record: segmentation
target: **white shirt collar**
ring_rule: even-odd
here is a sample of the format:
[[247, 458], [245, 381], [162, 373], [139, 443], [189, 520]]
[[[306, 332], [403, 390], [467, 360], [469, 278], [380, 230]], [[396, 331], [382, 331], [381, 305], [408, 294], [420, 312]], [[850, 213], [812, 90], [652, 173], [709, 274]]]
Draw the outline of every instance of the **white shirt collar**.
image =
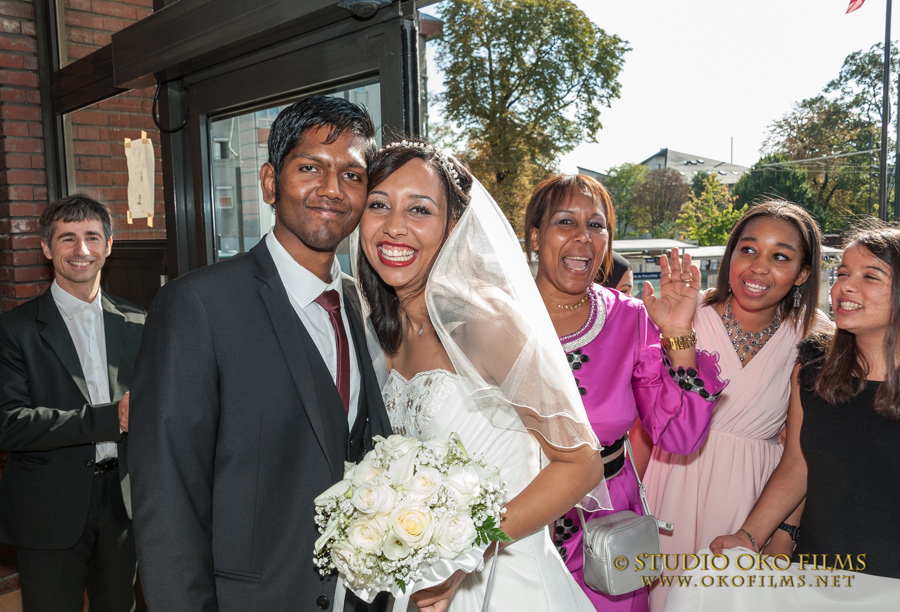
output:
[[331, 268], [331, 283], [325, 283], [314, 274], [297, 262], [288, 252], [275, 236], [273, 232], [269, 232], [266, 236], [265, 240], [279, 275], [288, 292], [301, 308], [306, 308], [322, 293], [329, 289], [337, 290], [343, 304], [342, 283], [342, 273], [337, 257], [333, 257]]
[[50, 289], [55, 302], [63, 315], [70, 319], [77, 315], [83, 308], [92, 308], [98, 314], [102, 313], [101, 298], [102, 291], [99, 289], [93, 301], [89, 303], [78, 298], [64, 290], [58, 283], [55, 278]]

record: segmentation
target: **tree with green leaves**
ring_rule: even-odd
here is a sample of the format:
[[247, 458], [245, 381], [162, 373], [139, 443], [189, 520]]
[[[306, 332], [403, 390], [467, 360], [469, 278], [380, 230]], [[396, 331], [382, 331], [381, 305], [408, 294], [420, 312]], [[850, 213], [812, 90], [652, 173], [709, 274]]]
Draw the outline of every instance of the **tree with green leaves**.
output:
[[[877, 200], [878, 153], [873, 151], [880, 147], [883, 61], [883, 44], [876, 44], [867, 51], [857, 51], [846, 57], [839, 76], [828, 84], [821, 94], [797, 103], [791, 111], [773, 124], [763, 147], [764, 154], [783, 154], [797, 168], [806, 172], [808, 183], [815, 197], [807, 206], [825, 231], [843, 229], [854, 217], [871, 212]], [[892, 52], [892, 71], [896, 75], [898, 67], [898, 54], [895, 48]], [[890, 99], [896, 99], [893, 90]], [[889, 147], [892, 156], [894, 147]]]
[[689, 239], [696, 240], [700, 246], [726, 245], [729, 234], [742, 215], [742, 210], [735, 208], [735, 198], [730, 192], [727, 186], [721, 183], [715, 175], [707, 174], [698, 195], [692, 193], [688, 202], [682, 208], [677, 221]]
[[[774, 123], [764, 146], [764, 151], [782, 154], [806, 172], [808, 182], [815, 197], [808, 207], [825, 231], [845, 227], [850, 217], [866, 212], [872, 185], [867, 168], [871, 163], [869, 153], [850, 157], [846, 154], [877, 148], [880, 137], [878, 124], [868, 121], [855, 109], [820, 95], [797, 103], [792, 111]], [[877, 175], [877, 160], [874, 166]]]
[[637, 229], [636, 224], [638, 216], [638, 210], [634, 204], [638, 186], [645, 180], [649, 170], [645, 165], [626, 163], [619, 166], [614, 167], [609, 170], [604, 184], [612, 198], [616, 214], [615, 237], [619, 239], [635, 234]]
[[733, 189], [737, 207], [742, 208], [757, 201], [767, 198], [783, 199], [797, 204], [811, 210], [815, 208], [815, 194], [810, 186], [808, 176], [802, 166], [791, 163], [787, 155], [780, 152], [763, 157], [755, 164], [738, 180]]
[[634, 202], [636, 210], [636, 224], [639, 230], [650, 233], [654, 238], [674, 238], [677, 234], [677, 218], [683, 205], [687, 202], [690, 191], [690, 187], [679, 172], [671, 168], [651, 169], [647, 174], [646, 179], [637, 186]]
[[445, 117], [459, 127], [465, 150], [464, 159], [497, 200], [517, 229], [521, 229], [521, 218], [527, 194], [537, 178], [555, 170], [558, 158], [584, 140], [593, 139], [601, 127], [600, 114], [620, 92], [618, 76], [629, 48], [626, 42], [593, 24], [581, 10], [568, 0], [448, 0], [440, 9], [445, 29], [435, 57], [439, 68], [444, 72], [446, 89], [441, 97]]
[[695, 173], [692, 178], [690, 184], [690, 196], [699, 198], [703, 193], [706, 188], [706, 184], [709, 177], [714, 175], [702, 170]]
[[[882, 114], [884, 53], [884, 43], [877, 43], [867, 51], [860, 50], [851, 53], [845, 59], [838, 77], [829, 82], [825, 89], [825, 93], [835, 94], [837, 101], [846, 106], [857, 110], [867, 121], [880, 123]], [[896, 41], [891, 45], [890, 62], [890, 73], [896, 75], [900, 66], [900, 54]], [[888, 100], [897, 100], [896, 80], [889, 80]], [[895, 124], [893, 118], [889, 116], [888, 123], [893, 131]]]

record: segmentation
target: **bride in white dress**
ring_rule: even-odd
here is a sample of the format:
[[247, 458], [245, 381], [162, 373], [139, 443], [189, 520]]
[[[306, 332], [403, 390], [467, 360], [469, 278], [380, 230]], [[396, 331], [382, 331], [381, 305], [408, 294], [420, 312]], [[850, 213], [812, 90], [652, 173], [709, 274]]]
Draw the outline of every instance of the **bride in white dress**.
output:
[[360, 226], [359, 280], [371, 311], [370, 320], [386, 357], [383, 395], [395, 433], [421, 438], [458, 434], [469, 453], [500, 469], [510, 493], [501, 518], [501, 528], [516, 541], [493, 555], [494, 547], [488, 548], [485, 570], [471, 574], [458, 572], [440, 585], [413, 593], [412, 601], [424, 612], [476, 612], [487, 598], [489, 611], [593, 611], [593, 607], [573, 580], [551, 542], [547, 525], [577, 503], [588, 508], [608, 505], [598, 443], [589, 424], [567, 364], [514, 233], [494, 202], [462, 165], [422, 141], [406, 140], [384, 147], [369, 166], [369, 195]]

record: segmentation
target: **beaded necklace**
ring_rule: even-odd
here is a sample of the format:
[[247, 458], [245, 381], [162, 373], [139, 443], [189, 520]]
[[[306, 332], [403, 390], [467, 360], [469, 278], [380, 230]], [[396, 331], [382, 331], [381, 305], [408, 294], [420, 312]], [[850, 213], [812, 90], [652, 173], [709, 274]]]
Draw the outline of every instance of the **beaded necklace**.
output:
[[586, 294], [577, 302], [571, 305], [567, 304], [555, 304], [556, 307], [562, 309], [569, 311], [574, 311], [581, 307], [588, 299], [590, 295], [590, 290], [588, 290]]
[[743, 329], [734, 317], [731, 302], [730, 296], [726, 303], [725, 310], [721, 317], [726, 331], [741, 362], [743, 363], [748, 353], [754, 357], [774, 335], [780, 326], [781, 318], [777, 308], [773, 319], [770, 324], [759, 332], [749, 332]]

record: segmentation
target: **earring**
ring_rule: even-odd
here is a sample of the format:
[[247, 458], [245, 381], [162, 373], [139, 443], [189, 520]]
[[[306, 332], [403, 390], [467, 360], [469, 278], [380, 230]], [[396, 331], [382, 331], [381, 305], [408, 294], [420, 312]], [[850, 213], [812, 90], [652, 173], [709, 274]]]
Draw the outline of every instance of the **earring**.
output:
[[799, 286], [796, 286], [793, 295], [793, 309], [795, 310], [799, 308], [801, 304], [802, 298], [802, 293]]

